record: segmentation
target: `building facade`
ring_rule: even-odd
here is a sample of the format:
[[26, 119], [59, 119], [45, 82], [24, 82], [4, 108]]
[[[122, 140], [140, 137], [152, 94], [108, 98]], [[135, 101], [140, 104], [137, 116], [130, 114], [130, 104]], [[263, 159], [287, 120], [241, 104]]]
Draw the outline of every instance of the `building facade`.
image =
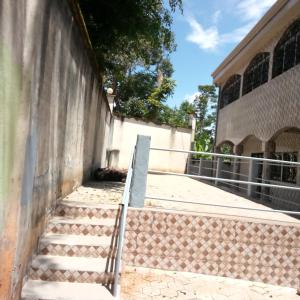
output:
[[[221, 151], [222, 145], [226, 144], [231, 146], [233, 154], [269, 158], [288, 161], [300, 161], [300, 0], [283, 0], [277, 1], [233, 51], [228, 56], [212, 74], [214, 82], [220, 89], [217, 124], [216, 143], [216, 151]], [[262, 182], [278, 183], [291, 186], [300, 185], [300, 171], [297, 167], [281, 164], [262, 164], [256, 166], [254, 178]], [[276, 189], [263, 190], [259, 188], [253, 188], [249, 195], [262, 198], [268, 195], [268, 199], [281, 208], [300, 209], [300, 193]], [[243, 164], [237, 166], [232, 163], [231, 170], [238, 170], [238, 178], [247, 177], [249, 173], [249, 165]], [[231, 178], [237, 175], [232, 173]]]

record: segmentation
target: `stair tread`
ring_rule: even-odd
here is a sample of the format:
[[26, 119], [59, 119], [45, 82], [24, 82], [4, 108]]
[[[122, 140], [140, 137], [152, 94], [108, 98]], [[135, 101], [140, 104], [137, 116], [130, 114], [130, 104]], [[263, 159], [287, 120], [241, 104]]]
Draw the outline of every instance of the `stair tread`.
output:
[[45, 270], [49, 269], [56, 270], [61, 270], [80, 271], [91, 272], [104, 273], [107, 266], [107, 259], [100, 258], [80, 257], [57, 256], [45, 255], [38, 255], [33, 259], [31, 267]]
[[29, 299], [66, 300], [111, 300], [116, 299], [111, 294], [105, 287], [98, 284], [84, 283], [57, 282], [52, 282], [37, 280], [28, 280], [25, 284], [22, 291], [22, 299]]
[[114, 226], [116, 221], [112, 218], [105, 218], [101, 219], [97, 218], [77, 218], [63, 217], [55, 216], [57, 217], [53, 217], [50, 221], [50, 223], [57, 224], [75, 224], [90, 225], [109, 226]]
[[59, 205], [71, 207], [81, 207], [88, 208], [105, 209], [111, 209], [118, 210], [119, 206], [119, 204], [104, 204], [98, 203], [100, 204], [83, 201], [78, 201], [66, 200], [62, 200], [59, 204]]
[[68, 245], [89, 246], [110, 246], [112, 241], [112, 237], [110, 236], [98, 236], [88, 235], [82, 236], [82, 235], [60, 234], [48, 233], [43, 236], [40, 241], [43, 244], [57, 244]]

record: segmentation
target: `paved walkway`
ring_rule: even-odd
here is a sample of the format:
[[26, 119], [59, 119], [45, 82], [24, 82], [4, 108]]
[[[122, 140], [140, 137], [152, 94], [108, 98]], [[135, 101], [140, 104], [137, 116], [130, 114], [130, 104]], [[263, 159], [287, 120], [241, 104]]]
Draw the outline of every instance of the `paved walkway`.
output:
[[[297, 224], [300, 226], [300, 220], [284, 214], [272, 212], [271, 208], [254, 202], [248, 199], [220, 189], [214, 186], [206, 184], [190, 178], [171, 175], [157, 175], [149, 174], [147, 180], [147, 194], [162, 197], [191, 201], [196, 204], [191, 204], [152, 200], [148, 199], [145, 203], [147, 207], [158, 207], [176, 210], [188, 210], [205, 214], [223, 216], [238, 219], [244, 219], [246, 218]], [[114, 182], [90, 182], [86, 185], [80, 187], [68, 196], [67, 199], [78, 202], [104, 203], [117, 204], [121, 202], [124, 187], [124, 183]], [[201, 205], [197, 204], [198, 202], [241, 207], [267, 209], [270, 213], [237, 209], [232, 209]]]
[[[147, 195], [152, 195], [160, 197], [164, 197], [189, 201], [193, 204], [180, 203], [155, 200], [147, 200], [146, 205], [153, 207], [159, 207], [177, 210], [189, 210], [196, 212], [207, 214], [220, 215], [232, 217], [236, 219], [242, 219], [249, 218], [269, 221], [297, 223], [300, 225], [300, 221], [294, 218], [284, 214], [272, 212], [272, 209], [260, 204], [254, 202], [248, 199], [223, 190], [214, 186], [210, 185], [204, 183], [190, 178], [171, 175], [156, 175], [152, 174], [148, 175], [147, 190]], [[226, 205], [231, 206], [251, 208], [266, 209], [271, 212], [264, 212], [209, 206], [196, 204], [198, 202], [209, 204]]]
[[121, 295], [121, 300], [167, 300], [171, 299], [194, 300], [286, 300], [300, 300], [300, 296], [296, 296], [296, 290], [294, 289], [241, 280], [183, 272], [165, 271], [154, 269], [127, 267], [122, 271]]

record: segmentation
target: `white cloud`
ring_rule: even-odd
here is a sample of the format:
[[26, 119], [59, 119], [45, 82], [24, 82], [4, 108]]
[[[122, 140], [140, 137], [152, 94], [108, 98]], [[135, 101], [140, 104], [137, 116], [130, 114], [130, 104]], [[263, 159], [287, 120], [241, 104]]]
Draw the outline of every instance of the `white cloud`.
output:
[[208, 51], [216, 50], [220, 45], [232, 43], [237, 43], [241, 41], [261, 17], [266, 11], [269, 8], [277, 1], [275, 0], [238, 0], [231, 2], [233, 6], [230, 14], [225, 15], [228, 18], [233, 18], [237, 15], [241, 20], [241, 26], [229, 32], [221, 33], [217, 25], [221, 15], [221, 11], [219, 10], [215, 11], [212, 16], [212, 23], [213, 25], [206, 28], [191, 15], [187, 16], [186, 20], [189, 24], [191, 28], [191, 32], [186, 37], [187, 40], [198, 45], [200, 49]]
[[196, 21], [193, 17], [189, 16], [187, 20], [192, 29], [192, 32], [187, 36], [187, 40], [198, 45], [201, 49], [209, 50], [215, 49], [218, 43], [219, 37], [219, 35], [217, 27], [215, 26], [210, 27], [206, 29], [204, 29], [202, 25]]
[[196, 97], [197, 96], [201, 95], [200, 94], [200, 92], [196, 92], [192, 94], [188, 94], [184, 96], [184, 100], [186, 100], [190, 103], [192, 103]]
[[218, 23], [221, 16], [221, 12], [222, 11], [219, 10], [215, 11], [212, 17], [212, 20], [213, 24], [217, 24]]
[[223, 44], [226, 43], [237, 43], [241, 41], [247, 34], [252, 28], [255, 24], [255, 23], [257, 23], [252, 21], [242, 26], [237, 28], [230, 32], [222, 34], [220, 37], [220, 41], [219, 42]]
[[254, 21], [258, 21], [266, 11], [267, 9], [273, 5], [276, 1], [277, 0], [241, 0], [243, 1], [238, 1], [236, 12], [243, 20]]

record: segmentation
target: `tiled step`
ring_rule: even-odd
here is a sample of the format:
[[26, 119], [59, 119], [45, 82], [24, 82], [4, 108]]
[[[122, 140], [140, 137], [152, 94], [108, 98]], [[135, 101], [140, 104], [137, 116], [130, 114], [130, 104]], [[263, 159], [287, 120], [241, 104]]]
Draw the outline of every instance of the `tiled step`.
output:
[[40, 239], [39, 246], [39, 254], [46, 255], [75, 256], [80, 256], [100, 258], [114, 257], [115, 253], [114, 245], [115, 237], [113, 241], [111, 236], [95, 236], [89, 235], [85, 236], [77, 235], [53, 234], [51, 233], [45, 235]]
[[111, 268], [107, 264], [107, 259], [80, 257], [74, 257], [42, 255], [38, 255], [33, 259], [29, 275], [30, 280], [56, 281], [61, 282], [93, 283], [100, 284], [109, 284], [113, 282], [113, 274], [107, 271]]
[[80, 218], [60, 217], [57, 216], [51, 219], [48, 225], [47, 230], [48, 233], [65, 234], [87, 235], [110, 236], [114, 234], [117, 229], [116, 224], [116, 219], [109, 218], [103, 219]]
[[22, 290], [22, 300], [35, 300], [39, 299], [44, 300], [105, 300], [111, 300], [115, 299], [111, 294], [105, 287], [98, 284], [81, 283], [59, 282], [50, 282], [38, 280], [28, 280]]
[[55, 211], [56, 216], [66, 216], [72, 218], [79, 218], [77, 217], [86, 218], [84, 217], [93, 218], [97, 218], [101, 219], [110, 218], [116, 218], [119, 212], [119, 205], [114, 205], [94, 204], [88, 205], [84, 203], [73, 201], [62, 201], [58, 206]]

